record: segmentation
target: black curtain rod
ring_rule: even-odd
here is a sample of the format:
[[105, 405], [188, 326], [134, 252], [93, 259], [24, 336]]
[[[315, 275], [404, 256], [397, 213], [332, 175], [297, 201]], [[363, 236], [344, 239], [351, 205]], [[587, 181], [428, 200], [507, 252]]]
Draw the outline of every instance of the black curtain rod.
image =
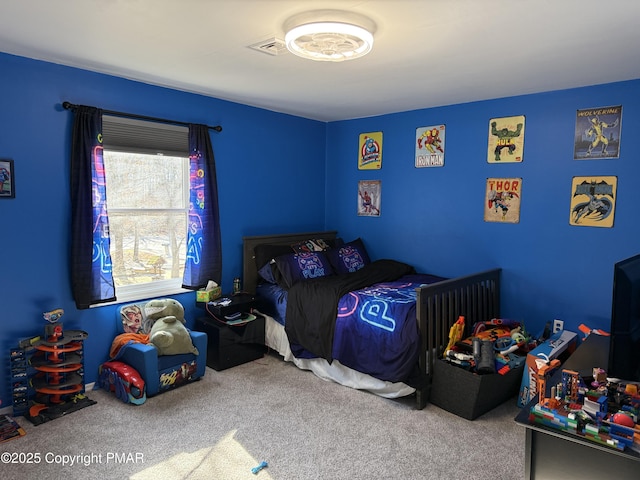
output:
[[[117, 116], [135, 119], [154, 121], [164, 123], [181, 125], [186, 126], [190, 123], [185, 122], [170, 120], [154, 117], [140, 115], [108, 110], [103, 110], [103, 113], [112, 115]], [[63, 108], [69, 110], [74, 110], [79, 106], [66, 101], [62, 103]], [[207, 129], [208, 128], [217, 132], [222, 132], [222, 127], [218, 125], [216, 126], [211, 126], [207, 125]]]

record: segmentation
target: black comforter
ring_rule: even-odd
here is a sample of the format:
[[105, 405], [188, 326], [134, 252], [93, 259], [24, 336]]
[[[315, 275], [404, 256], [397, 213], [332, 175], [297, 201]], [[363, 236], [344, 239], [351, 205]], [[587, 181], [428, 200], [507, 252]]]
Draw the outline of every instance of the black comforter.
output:
[[414, 268], [409, 265], [393, 260], [377, 260], [367, 265], [354, 273], [324, 277], [298, 282], [289, 289], [286, 311], [286, 319], [285, 328], [294, 356], [305, 350], [332, 363], [333, 359], [332, 350], [338, 302], [341, 297], [350, 291], [360, 289], [377, 283], [394, 281], [404, 275], [415, 273]]

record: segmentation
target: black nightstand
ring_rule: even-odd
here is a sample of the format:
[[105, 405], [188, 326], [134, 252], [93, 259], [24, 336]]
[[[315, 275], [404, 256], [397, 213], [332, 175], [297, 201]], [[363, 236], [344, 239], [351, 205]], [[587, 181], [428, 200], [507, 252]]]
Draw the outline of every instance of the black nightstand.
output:
[[[237, 312], [250, 312], [255, 305], [255, 296], [242, 292], [243, 293], [229, 294], [224, 295], [210, 302], [200, 302], [196, 301], [196, 307], [207, 310], [210, 314], [223, 320], [225, 315]], [[225, 298], [230, 302], [223, 305], [220, 304]]]
[[210, 317], [198, 317], [195, 322], [195, 330], [206, 332], [208, 337], [207, 366], [219, 371], [258, 359], [263, 357], [265, 350], [265, 317], [256, 314], [256, 319], [242, 325], [229, 326]]

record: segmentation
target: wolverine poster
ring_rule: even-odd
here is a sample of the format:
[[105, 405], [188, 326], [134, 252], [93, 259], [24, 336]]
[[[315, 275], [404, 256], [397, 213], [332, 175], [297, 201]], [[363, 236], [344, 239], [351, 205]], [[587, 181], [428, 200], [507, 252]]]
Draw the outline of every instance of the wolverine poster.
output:
[[616, 106], [593, 108], [578, 110], [576, 116], [576, 121], [574, 147], [574, 159], [610, 159], [619, 157], [622, 111], [622, 105]]
[[598, 176], [596, 177], [573, 177], [571, 195], [570, 225], [581, 226], [588, 226], [612, 228], [614, 219], [615, 206], [617, 191], [617, 176]]
[[522, 185], [522, 178], [487, 178], [486, 188], [484, 218], [485, 222], [515, 223], [519, 223]]
[[489, 127], [488, 152], [487, 162], [491, 163], [515, 163], [523, 161], [524, 134], [525, 126], [525, 116], [514, 116], [512, 117], [494, 118], [490, 120]]

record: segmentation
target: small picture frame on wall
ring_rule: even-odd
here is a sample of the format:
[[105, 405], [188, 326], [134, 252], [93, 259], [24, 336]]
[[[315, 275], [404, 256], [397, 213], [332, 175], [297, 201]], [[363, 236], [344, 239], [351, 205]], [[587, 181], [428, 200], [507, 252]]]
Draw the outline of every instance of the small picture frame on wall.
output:
[[380, 217], [381, 195], [381, 180], [361, 180], [358, 184], [358, 215], [363, 216]]
[[525, 115], [518, 116], [495, 118], [490, 119], [489, 126], [488, 149], [488, 155], [487, 159], [488, 163], [519, 163], [523, 161], [524, 138], [525, 124]]
[[377, 170], [381, 169], [382, 163], [382, 146], [383, 134], [382, 130], [377, 132], [373, 132], [360, 134], [359, 138], [358, 159], [358, 170]]
[[570, 225], [612, 228], [613, 227], [617, 193], [617, 176], [595, 176], [591, 177], [581, 176], [572, 178], [571, 201]]
[[511, 223], [519, 223], [522, 191], [522, 178], [487, 178], [486, 185], [485, 203], [484, 212], [484, 222]]
[[415, 152], [415, 168], [434, 167], [440, 167], [444, 166], [445, 142], [445, 125], [437, 125], [428, 127], [420, 127], [416, 129]]
[[612, 159], [619, 158], [621, 135], [622, 105], [583, 109], [577, 110], [574, 147], [574, 160], [603, 159]]
[[15, 183], [14, 164], [13, 160], [7, 159], [0, 159], [0, 198], [15, 198]]

